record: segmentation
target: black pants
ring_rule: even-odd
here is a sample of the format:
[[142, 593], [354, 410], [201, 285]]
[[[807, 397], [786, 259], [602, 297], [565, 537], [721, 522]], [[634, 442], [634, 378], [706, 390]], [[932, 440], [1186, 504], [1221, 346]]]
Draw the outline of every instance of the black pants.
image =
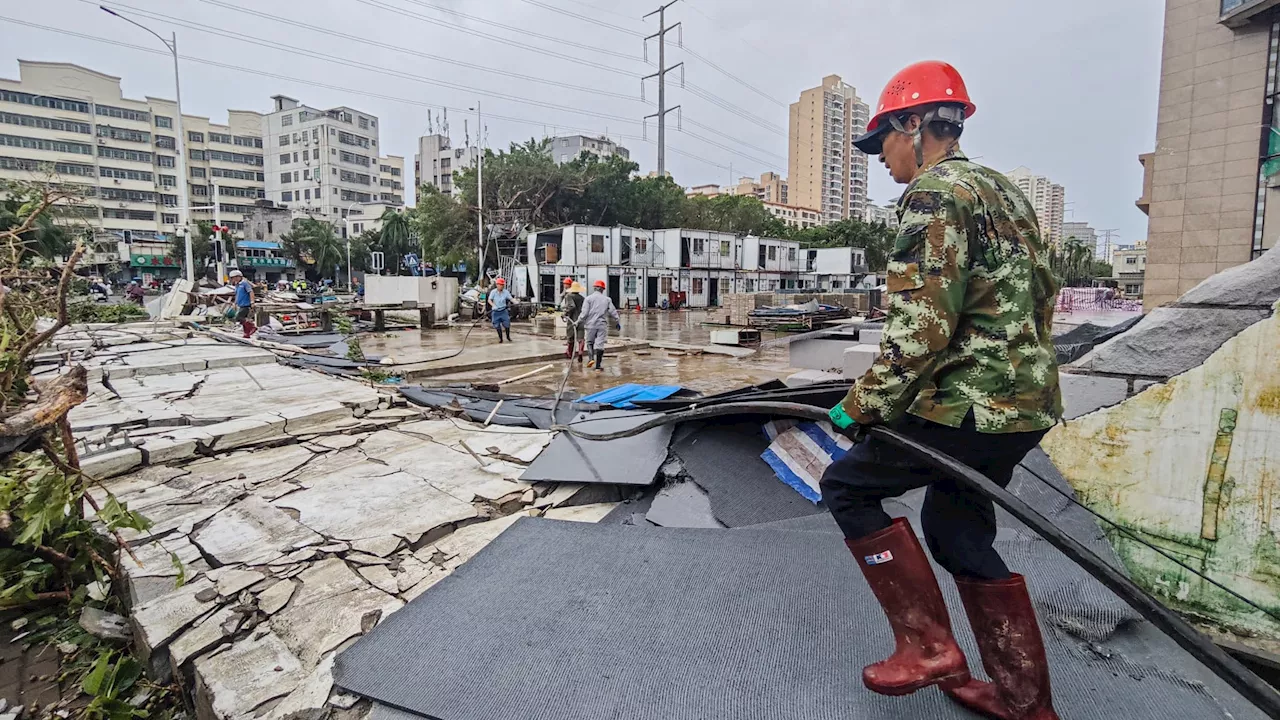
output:
[[[993, 502], [989, 498], [938, 472], [905, 450], [870, 436], [828, 467], [821, 480], [822, 497], [847, 538], [857, 539], [889, 527], [892, 518], [882, 509], [881, 501], [920, 487], [928, 486], [921, 513], [922, 529], [929, 549], [937, 563], [953, 575], [986, 579], [1008, 579], [1009, 570], [992, 545], [997, 531]], [[893, 429], [949, 455], [977, 470], [1003, 488], [1011, 481], [1014, 468], [1048, 431], [1000, 434], [978, 433], [971, 412], [959, 428], [952, 428], [909, 415], [894, 425]]]

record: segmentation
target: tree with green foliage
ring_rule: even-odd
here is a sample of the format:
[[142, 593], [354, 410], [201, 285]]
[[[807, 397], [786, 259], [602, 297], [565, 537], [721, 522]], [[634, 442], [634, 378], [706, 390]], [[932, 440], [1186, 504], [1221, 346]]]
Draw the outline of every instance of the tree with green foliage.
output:
[[338, 237], [330, 223], [314, 218], [308, 217], [295, 219], [289, 232], [281, 236], [282, 249], [285, 255], [295, 261], [300, 269], [310, 277], [317, 280], [335, 277], [338, 267], [345, 266], [346, 245], [344, 240]]
[[415, 207], [408, 211], [409, 223], [420, 244], [420, 257], [436, 267], [452, 266], [476, 258], [476, 243], [475, 214], [454, 198], [434, 187], [423, 185], [419, 190]]
[[868, 223], [851, 218], [831, 223], [827, 225], [795, 231], [791, 234], [791, 238], [799, 241], [803, 247], [856, 247], [865, 249], [869, 269], [874, 272], [884, 272], [897, 233], [882, 223]]
[[403, 263], [404, 255], [418, 251], [417, 244], [413, 238], [413, 230], [407, 213], [388, 208], [380, 218], [382, 226], [378, 236], [377, 249], [385, 253], [386, 269], [397, 274], [409, 274]]
[[1090, 287], [1095, 276], [1094, 250], [1076, 237], [1070, 235], [1057, 246], [1050, 248], [1050, 268], [1058, 277], [1062, 286], [1073, 287]]
[[[195, 268], [195, 276], [200, 278], [204, 273], [205, 269], [216, 263], [213, 244], [211, 239], [214, 235], [212, 221], [204, 220], [197, 220], [193, 223], [192, 236], [192, 255]], [[168, 254], [180, 265], [185, 263], [186, 239], [176, 233], [170, 240]], [[231, 232], [223, 232], [223, 239], [227, 262], [232, 261], [236, 255], [235, 240]]]
[[787, 237], [791, 231], [784, 222], [771, 214], [756, 197], [747, 195], [721, 195], [710, 197], [703, 195], [696, 195], [684, 200], [681, 226], [700, 229], [775, 237]]
[[[50, 265], [69, 255], [74, 245], [73, 239], [74, 230], [55, 221], [56, 206], [48, 211], [38, 214], [32, 226], [22, 234], [21, 238], [28, 260], [40, 260]], [[24, 211], [22, 198], [11, 196], [0, 200], [0, 231], [10, 230], [21, 225], [20, 219]]]

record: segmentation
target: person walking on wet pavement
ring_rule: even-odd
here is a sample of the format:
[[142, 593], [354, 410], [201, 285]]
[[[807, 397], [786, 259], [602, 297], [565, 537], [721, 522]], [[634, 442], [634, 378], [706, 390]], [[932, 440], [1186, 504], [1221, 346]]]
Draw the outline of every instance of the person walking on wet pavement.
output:
[[235, 302], [236, 310], [234, 319], [241, 324], [244, 338], [249, 338], [257, 331], [257, 326], [250, 317], [252, 313], [254, 287], [251, 281], [243, 277], [241, 270], [232, 270], [229, 275], [231, 281], [235, 283]]
[[566, 323], [567, 346], [566, 351], [566, 357], [573, 359], [575, 343], [577, 346], [577, 362], [582, 362], [584, 351], [584, 341], [578, 321], [581, 314], [584, 302], [583, 294], [584, 288], [571, 277], [566, 277], [563, 282], [564, 290], [560, 305], [561, 312]]
[[616, 329], [620, 329], [620, 316], [610, 297], [605, 293], [606, 283], [602, 280], [598, 280], [593, 283], [594, 291], [584, 302], [580, 322], [586, 333], [586, 345], [591, 351], [593, 359], [588, 362], [588, 367], [594, 366], [597, 371], [602, 371], [604, 352], [607, 337], [608, 319], [611, 318]]
[[503, 343], [503, 335], [505, 330], [505, 340], [511, 343], [510, 328], [510, 307], [513, 301], [512, 294], [505, 288], [506, 282], [504, 278], [498, 277], [495, 282], [496, 287], [488, 294], [487, 303], [491, 309], [491, 321], [498, 334], [499, 342]]
[[[908, 185], [896, 208], [900, 224], [887, 264], [888, 313], [879, 358], [828, 416], [841, 429], [882, 424], [969, 465], [1003, 488], [1010, 483], [1015, 467], [1063, 415], [1058, 373], [1051, 332], [1057, 283], [1048, 265], [1048, 249], [1031, 203], [1004, 175], [968, 160], [958, 146], [965, 120], [976, 111], [959, 74], [950, 64], [930, 60], [908, 66], [886, 84], [867, 132], [852, 143], [866, 154], [879, 156], [896, 182]], [[864, 686], [883, 695], [904, 695], [935, 684], [961, 706], [991, 720], [1056, 720], [1042, 635], [1023, 575], [1012, 573], [993, 546], [998, 524], [991, 500], [872, 435], [828, 467], [821, 480], [822, 497], [846, 537], [846, 543], [891, 625], [896, 647], [891, 657], [863, 669]], [[927, 486], [921, 517], [924, 541], [936, 562], [953, 576], [990, 682], [972, 679], [965, 655], [956, 642], [938, 581], [908, 520], [889, 518], [881, 501]]]

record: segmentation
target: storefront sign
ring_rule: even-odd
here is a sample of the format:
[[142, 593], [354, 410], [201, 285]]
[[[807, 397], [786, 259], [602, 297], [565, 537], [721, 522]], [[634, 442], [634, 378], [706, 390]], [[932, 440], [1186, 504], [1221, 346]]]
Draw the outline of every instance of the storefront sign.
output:
[[131, 254], [130, 259], [131, 266], [138, 267], [178, 267], [179, 263], [173, 258], [167, 255]]

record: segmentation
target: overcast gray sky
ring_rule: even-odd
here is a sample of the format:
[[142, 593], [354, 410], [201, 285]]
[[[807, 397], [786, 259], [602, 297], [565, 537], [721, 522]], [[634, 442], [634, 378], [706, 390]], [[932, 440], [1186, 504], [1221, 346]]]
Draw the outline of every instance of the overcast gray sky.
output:
[[[732, 176], [786, 171], [787, 104], [827, 74], [840, 74], [870, 105], [889, 76], [906, 63], [929, 58], [945, 59], [960, 69], [980, 110], [965, 131], [964, 149], [1004, 172], [1023, 164], [1067, 187], [1068, 220], [1089, 221], [1096, 229], [1117, 228], [1125, 245], [1145, 237], [1147, 220], [1135, 206], [1143, 176], [1136, 156], [1153, 148], [1164, 6], [1159, 0], [965, 0], [775, 2], [771, 0], [683, 0], [668, 10], [668, 23], [682, 22], [685, 48], [669, 47], [668, 63], [686, 60], [685, 89], [674, 71], [668, 103], [683, 105], [683, 129], [669, 132], [667, 166], [680, 184], [728, 183]], [[608, 132], [630, 148], [643, 173], [656, 168], [655, 126], [641, 127], [640, 118], [654, 109], [640, 101], [641, 76], [654, 70], [644, 62], [642, 37], [657, 30], [656, 17], [642, 22], [655, 0], [123, 0], [109, 4], [163, 34], [176, 30], [184, 60], [181, 66], [185, 112], [225, 122], [227, 108], [270, 111], [270, 95], [285, 94], [317, 107], [349, 105], [379, 116], [383, 152], [403, 155], [410, 169], [417, 137], [426, 131], [428, 106], [448, 106], [452, 136], [461, 143], [465, 118], [474, 134], [474, 116], [465, 110], [482, 102], [489, 147], [565, 130]], [[0, 20], [0, 76], [17, 79], [17, 59], [71, 62], [122, 77], [126, 96], [172, 97], [172, 69], [163, 56]], [[116, 42], [163, 49], [154, 38], [80, 0], [0, 3], [3, 16]], [[895, 199], [900, 189], [872, 159], [871, 198], [882, 203]], [[273, 77], [202, 63], [197, 58], [278, 76]], [[285, 19], [295, 25], [234, 10], [241, 7]], [[321, 57], [265, 45], [262, 41], [301, 48]], [[657, 90], [650, 80], [644, 96], [651, 106]]]

